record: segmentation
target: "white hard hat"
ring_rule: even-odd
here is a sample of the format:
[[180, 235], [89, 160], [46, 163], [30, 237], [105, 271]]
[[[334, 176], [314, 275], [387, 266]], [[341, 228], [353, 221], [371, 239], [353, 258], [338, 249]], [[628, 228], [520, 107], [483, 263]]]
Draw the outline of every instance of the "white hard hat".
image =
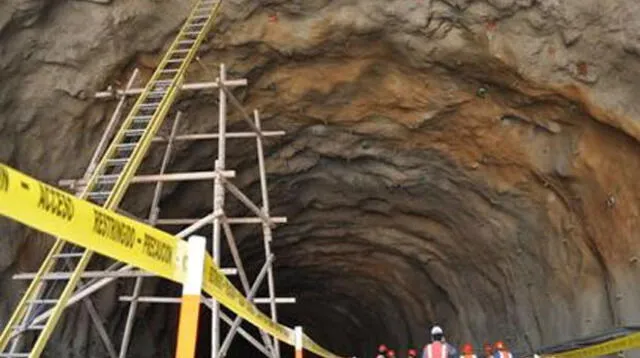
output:
[[431, 335], [441, 335], [443, 334], [443, 330], [438, 326], [434, 326], [431, 330]]

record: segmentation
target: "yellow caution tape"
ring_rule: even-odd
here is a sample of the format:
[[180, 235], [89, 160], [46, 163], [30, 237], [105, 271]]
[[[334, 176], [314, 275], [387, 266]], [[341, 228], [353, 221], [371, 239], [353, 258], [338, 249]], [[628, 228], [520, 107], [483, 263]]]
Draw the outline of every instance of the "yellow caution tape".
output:
[[[150, 226], [104, 209], [30, 177], [0, 163], [0, 214], [36, 229], [61, 238], [69, 242], [176, 282], [183, 283], [186, 276], [187, 243], [179, 238]], [[289, 328], [274, 322], [260, 311], [239, 292], [214, 263], [211, 256], [207, 255], [205, 259], [203, 290], [220, 303], [252, 324], [283, 342], [294, 346], [294, 332]], [[303, 340], [305, 349], [325, 358], [338, 358], [338, 356], [323, 348], [305, 336]]]
[[640, 333], [634, 333], [627, 336], [608, 341], [588, 347], [565, 352], [545, 355], [541, 357], [558, 358], [579, 358], [596, 357], [636, 348], [640, 348]]

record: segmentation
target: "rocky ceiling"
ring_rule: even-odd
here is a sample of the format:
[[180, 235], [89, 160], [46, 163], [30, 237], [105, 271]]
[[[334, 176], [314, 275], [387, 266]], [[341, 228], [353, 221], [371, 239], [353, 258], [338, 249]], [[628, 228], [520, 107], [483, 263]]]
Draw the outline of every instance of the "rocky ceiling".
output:
[[[281, 295], [298, 297], [298, 305], [281, 306], [280, 316], [286, 324], [303, 324], [314, 339], [339, 353], [365, 355], [381, 341], [400, 349], [424, 343], [430, 324], [443, 324], [452, 342], [504, 339], [519, 351], [638, 321], [640, 233], [640, 108], [637, 99], [640, 88], [640, 6], [633, 0], [339, 0], [270, 1], [226, 0], [220, 18], [200, 56], [211, 67], [225, 62], [232, 78], [248, 78], [249, 86], [236, 92], [248, 109], [261, 109], [265, 128], [287, 130], [286, 137], [267, 141], [267, 161], [273, 214], [290, 218], [275, 231], [276, 287]], [[124, 81], [136, 66], [148, 77], [188, 11], [192, 1], [82, 1], [12, 0], [0, 3], [0, 160], [49, 182], [80, 176], [114, 106], [92, 99], [92, 92]], [[10, 280], [12, 273], [35, 269], [51, 240], [3, 220], [0, 224], [0, 322], [5, 321], [23, 286]], [[131, 354], [141, 357], [172, 356], [176, 308], [155, 305], [142, 308], [135, 331]], [[161, 204], [161, 217], [194, 217], [210, 211], [211, 186], [207, 182], [167, 186]], [[48, 351], [59, 356], [104, 356], [84, 312], [78, 310], [66, 322]], [[216, 104], [211, 92], [185, 94], [178, 104], [185, 114], [180, 133], [214, 131]], [[238, 170], [237, 184], [258, 197], [255, 149], [242, 141], [230, 143], [229, 167]], [[216, 154], [213, 143], [196, 142], [179, 144], [169, 171], [210, 169]], [[124, 283], [107, 289], [95, 299], [115, 338], [122, 329], [127, 307], [114, 301], [132, 286]], [[237, 232], [244, 260], [254, 276], [262, 259], [259, 232], [244, 229]], [[145, 217], [152, 188], [138, 185], [131, 188], [123, 207]], [[142, 171], [157, 172], [162, 150], [155, 146]], [[148, 280], [146, 292], [175, 292], [175, 286]], [[250, 356], [256, 354], [238, 340], [230, 356]], [[190, 80], [211, 80], [200, 67], [192, 66]], [[245, 128], [234, 111], [231, 128]], [[232, 214], [244, 214], [239, 205], [232, 205]]]

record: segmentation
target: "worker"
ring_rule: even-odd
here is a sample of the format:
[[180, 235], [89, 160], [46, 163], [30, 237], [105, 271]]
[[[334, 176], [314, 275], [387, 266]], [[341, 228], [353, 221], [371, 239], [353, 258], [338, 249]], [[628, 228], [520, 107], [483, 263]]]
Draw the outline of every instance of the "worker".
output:
[[423, 352], [422, 358], [434, 358], [453, 357], [457, 357], [457, 351], [453, 345], [446, 343], [443, 330], [438, 326], [434, 326], [431, 331], [431, 336], [432, 342], [424, 347]]
[[467, 343], [463, 345], [462, 349], [462, 353], [460, 356], [460, 358], [477, 358], [477, 357], [474, 353], [473, 346], [469, 343]]
[[494, 346], [495, 349], [494, 358], [513, 358], [513, 356], [508, 349], [505, 343], [501, 341], [497, 341]]
[[413, 349], [409, 349], [408, 352], [407, 357], [410, 358], [417, 358], [417, 350]]
[[387, 353], [387, 358], [395, 358], [395, 351], [393, 350], [388, 350]]
[[483, 358], [492, 358], [494, 354], [492, 345], [489, 343], [484, 343], [483, 350], [483, 354], [484, 352]]
[[386, 358], [386, 354], [388, 349], [385, 344], [380, 344], [378, 348], [378, 353], [376, 356], [376, 358]]

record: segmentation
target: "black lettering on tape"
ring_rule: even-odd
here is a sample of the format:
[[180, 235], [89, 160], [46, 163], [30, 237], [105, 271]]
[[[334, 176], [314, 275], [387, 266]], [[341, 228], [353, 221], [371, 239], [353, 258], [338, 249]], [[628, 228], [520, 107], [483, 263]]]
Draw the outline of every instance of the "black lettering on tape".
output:
[[206, 275], [207, 273], [207, 281], [213, 286], [215, 282], [214, 280], [213, 267], [214, 266], [209, 266], [205, 269], [207, 270]]
[[0, 191], [8, 192], [9, 188], [9, 174], [5, 167], [4, 166], [0, 166]]
[[220, 290], [223, 282], [222, 277], [219, 273], [215, 268], [216, 267], [212, 266], [210, 267], [211, 273], [211, 281], [214, 288]]
[[143, 250], [146, 255], [158, 261], [160, 261], [166, 264], [170, 264], [173, 256], [173, 251], [171, 246], [155, 238], [147, 233], [144, 233], [144, 239]]
[[93, 210], [94, 216], [94, 221], [93, 232], [104, 238], [108, 239], [121, 245], [129, 249], [133, 247], [136, 235], [134, 227], [125, 223], [119, 221], [107, 214], [99, 211], [94, 208]]
[[42, 184], [39, 184], [40, 194], [37, 208], [67, 221], [71, 221], [74, 217], [75, 213], [75, 209], [73, 201], [69, 195], [63, 192], [53, 188], [51, 188]]

